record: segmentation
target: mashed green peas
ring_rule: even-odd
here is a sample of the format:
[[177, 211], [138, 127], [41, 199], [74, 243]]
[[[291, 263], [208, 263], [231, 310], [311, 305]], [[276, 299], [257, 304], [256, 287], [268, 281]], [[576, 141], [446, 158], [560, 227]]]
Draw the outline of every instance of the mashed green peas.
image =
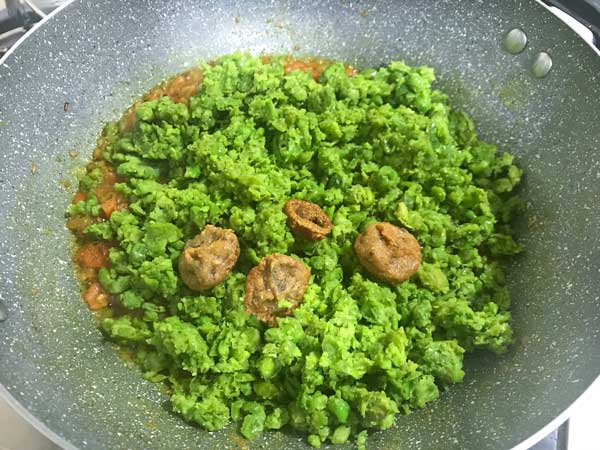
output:
[[[463, 380], [463, 354], [478, 349], [501, 353], [511, 344], [510, 307], [502, 266], [503, 258], [521, 251], [511, 234], [510, 221], [520, 203], [511, 193], [522, 175], [509, 154], [497, 154], [494, 146], [477, 140], [472, 121], [463, 113], [452, 110], [444, 94], [430, 88], [435, 75], [430, 67], [411, 68], [400, 62], [348, 76], [342, 64], [330, 65], [317, 81], [301, 70], [285, 74], [282, 58], [265, 63], [258, 58], [239, 53], [221, 58], [216, 65], [202, 65], [204, 79], [187, 107], [164, 97], [138, 105], [136, 123], [131, 131], [121, 132], [115, 124], [106, 126], [104, 157], [122, 177], [115, 190], [126, 196], [129, 207], [86, 229], [88, 237], [115, 242], [109, 253], [110, 267], [99, 270], [99, 282], [114, 297], [113, 316], [103, 320], [102, 327], [109, 338], [132, 351], [146, 378], [170, 386], [172, 409], [208, 430], [217, 430], [236, 420], [242, 435], [251, 440], [265, 431], [289, 427], [306, 432], [310, 444], [318, 448], [323, 442], [342, 443], [352, 439], [364, 447], [367, 429], [386, 429], [407, 412], [437, 398], [441, 389]], [[271, 328], [244, 311], [245, 274], [263, 257], [275, 252], [298, 257], [311, 269], [312, 278], [300, 308]], [[372, 221], [386, 221], [410, 230], [422, 247], [423, 262], [418, 273], [407, 282], [391, 286], [370, 277], [360, 265], [352, 247], [356, 236]], [[227, 281], [202, 295], [187, 289], [177, 272], [177, 261], [185, 242], [209, 224], [235, 230], [242, 254]], [[286, 224], [283, 204], [292, 197], [319, 204], [333, 221], [333, 232], [320, 242], [295, 239]]]

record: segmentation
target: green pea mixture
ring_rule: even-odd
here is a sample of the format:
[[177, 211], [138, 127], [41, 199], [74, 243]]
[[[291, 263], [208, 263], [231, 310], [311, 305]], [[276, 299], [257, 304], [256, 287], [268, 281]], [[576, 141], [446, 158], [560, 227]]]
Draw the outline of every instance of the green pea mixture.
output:
[[[502, 267], [507, 257], [520, 252], [509, 223], [522, 204], [512, 193], [522, 174], [511, 156], [478, 139], [469, 116], [452, 109], [445, 94], [431, 88], [435, 73], [428, 67], [411, 68], [401, 62], [352, 74], [341, 64], [330, 64], [316, 80], [305, 70], [285, 71], [285, 58], [260, 59], [240, 52], [201, 66], [203, 80], [186, 105], [165, 96], [137, 104], [133, 126], [106, 125], [100, 159], [117, 173], [113, 191], [126, 201], [126, 207], [107, 209], [95, 193], [103, 172], [93, 165], [81, 180], [79, 200], [68, 208], [70, 218], [90, 218], [78, 238], [80, 244], [106, 243], [108, 262], [94, 274], [110, 302], [100, 326], [108, 338], [129, 351], [147, 379], [168, 385], [173, 410], [207, 430], [218, 430], [235, 421], [242, 436], [252, 440], [267, 430], [290, 429], [304, 431], [311, 446], [354, 440], [362, 449], [369, 431], [386, 429], [408, 412], [436, 399], [445, 388], [464, 379], [463, 354], [477, 349], [503, 353], [511, 343], [510, 306]], [[300, 307], [272, 328], [244, 310], [246, 273], [264, 257], [273, 252], [297, 257], [311, 270], [311, 280]], [[423, 261], [416, 275], [401, 284], [387, 284], [370, 276], [359, 263], [352, 246], [359, 233], [373, 221], [386, 221], [410, 231], [421, 245]], [[209, 224], [234, 230], [242, 253], [226, 281], [203, 294], [189, 290], [178, 275], [177, 262], [186, 242]], [[282, 209], [288, 199], [301, 199], [318, 204], [334, 223], [332, 233], [320, 241], [306, 241], [291, 234]]]

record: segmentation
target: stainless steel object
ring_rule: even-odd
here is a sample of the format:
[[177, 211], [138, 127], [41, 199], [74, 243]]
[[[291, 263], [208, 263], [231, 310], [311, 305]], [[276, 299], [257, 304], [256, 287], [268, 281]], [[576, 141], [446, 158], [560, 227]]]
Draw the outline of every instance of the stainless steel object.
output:
[[[194, 63], [242, 48], [253, 52], [313, 54], [344, 60], [358, 66], [374, 66], [400, 57], [411, 64], [430, 64], [438, 70], [438, 87], [449, 93], [454, 105], [471, 112], [483, 137], [516, 154], [527, 175], [521, 191], [529, 206], [518, 227], [527, 250], [509, 271], [517, 341], [511, 353], [499, 359], [482, 353], [468, 358], [465, 383], [453, 387], [427, 408], [398, 419], [394, 428], [371, 436], [369, 448], [396, 448], [494, 450], [529, 447], [538, 437], [529, 438], [554, 420], [590, 385], [600, 372], [600, 221], [597, 209], [600, 202], [600, 58], [567, 27], [537, 3], [514, 0], [481, 3], [441, 1], [298, 2], [155, 0], [120, 2], [101, 0], [73, 3], [46, 23], [5, 59], [0, 71], [0, 301], [7, 306], [8, 318], [0, 326], [0, 390], [40, 428], [64, 448], [115, 449], [159, 448], [232, 449], [241, 447], [234, 428], [210, 434], [188, 425], [171, 413], [157, 386], [143, 381], [136, 370], [123, 362], [96, 330], [94, 320], [81, 301], [70, 261], [70, 240], [62, 214], [70, 198], [63, 181], [74, 181], [73, 169], [84, 160], [68, 158], [71, 149], [88, 156], [103, 122], [117, 117], [132, 100], [161, 79]], [[294, 449], [308, 448], [303, 439], [276, 432], [249, 444], [249, 448]], [[516, 26], [528, 34], [527, 48], [516, 56], [502, 49], [504, 35]], [[530, 71], [534, 57], [542, 51], [552, 56], [552, 70], [542, 79], [534, 78]]]

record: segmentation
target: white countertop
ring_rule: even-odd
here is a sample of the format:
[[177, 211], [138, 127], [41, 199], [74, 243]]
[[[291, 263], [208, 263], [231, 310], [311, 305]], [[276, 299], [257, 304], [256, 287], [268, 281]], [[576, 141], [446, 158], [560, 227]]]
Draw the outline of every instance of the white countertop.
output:
[[27, 422], [23, 419], [0, 397], [0, 450], [61, 450], [55, 445], [36, 430]]
[[600, 450], [600, 377], [598, 377], [595, 382], [585, 394], [576, 402], [570, 415], [568, 437], [569, 435], [568, 443], [569, 442], [568, 450]]

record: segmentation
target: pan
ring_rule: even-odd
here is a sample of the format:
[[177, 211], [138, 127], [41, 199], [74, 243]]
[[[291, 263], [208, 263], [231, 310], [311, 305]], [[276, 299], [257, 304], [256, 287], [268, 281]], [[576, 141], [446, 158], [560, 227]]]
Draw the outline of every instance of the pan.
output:
[[[275, 432], [248, 443], [237, 437], [235, 426], [211, 434], [187, 424], [171, 413], [166, 398], [155, 385], [142, 380], [135, 368], [124, 361], [102, 337], [91, 314], [82, 303], [71, 260], [71, 238], [64, 225], [64, 212], [72, 193], [74, 171], [88, 160], [101, 124], [117, 118], [131, 102], [161, 80], [192, 65], [240, 49], [254, 53], [311, 55], [346, 61], [355, 67], [373, 67], [401, 58], [411, 65], [428, 64], [437, 71], [436, 87], [448, 93], [453, 104], [472, 115], [483, 138], [516, 155], [526, 174], [520, 193], [528, 205], [516, 226], [526, 251], [508, 268], [516, 339], [509, 353], [499, 358], [479, 353], [466, 360], [466, 379], [424, 409], [398, 418], [394, 427], [369, 437], [369, 449], [525, 449], [568, 415], [568, 407], [593, 383], [600, 371], [600, 95], [600, 60], [596, 51], [547, 10], [547, 6], [533, 1], [346, 1], [239, 1], [145, 0], [122, 2], [102, 0], [72, 2], [53, 15], [2, 61], [0, 73], [0, 315], [0, 393], [36, 427], [65, 449], [227, 449], [250, 448], [299, 450], [309, 448], [301, 437]], [[525, 33], [527, 41], [523, 51], [505, 44], [507, 33], [515, 28]], [[590, 5], [587, 30], [594, 30], [594, 10]]]

